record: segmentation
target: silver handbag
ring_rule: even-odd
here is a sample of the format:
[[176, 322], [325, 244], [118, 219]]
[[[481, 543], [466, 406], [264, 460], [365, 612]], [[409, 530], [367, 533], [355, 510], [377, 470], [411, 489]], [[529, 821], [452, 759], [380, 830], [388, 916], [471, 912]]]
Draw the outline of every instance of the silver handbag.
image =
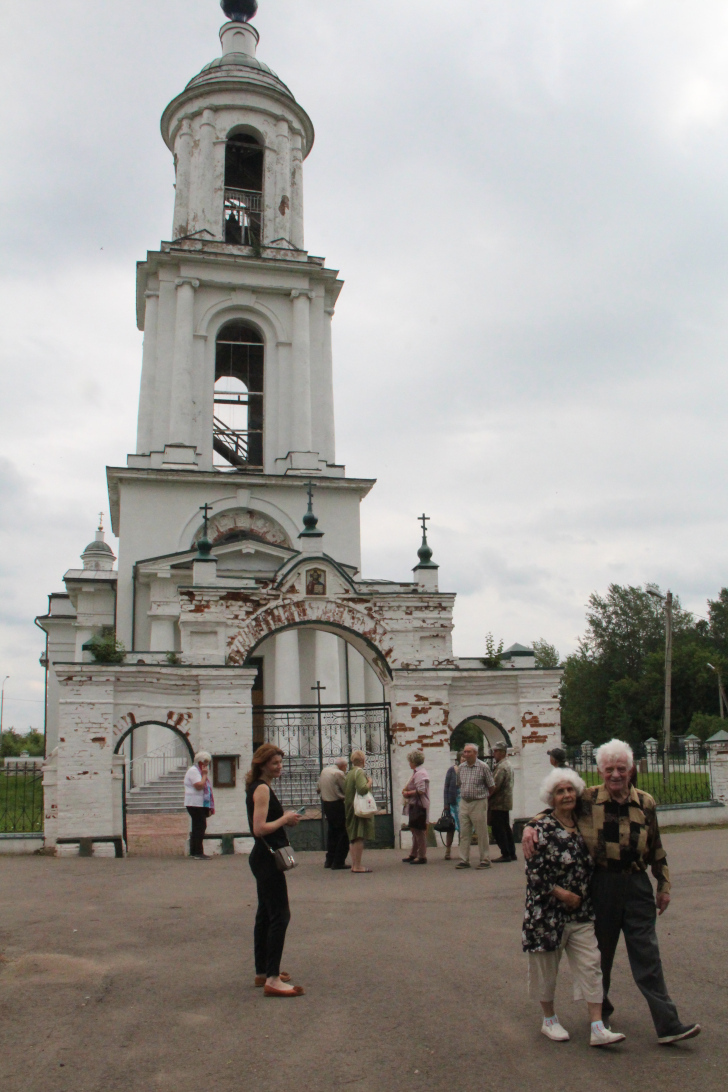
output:
[[283, 872], [291, 870], [297, 867], [298, 863], [294, 855], [292, 847], [288, 845], [273, 850], [264, 838], [264, 843], [274, 857], [277, 869]]

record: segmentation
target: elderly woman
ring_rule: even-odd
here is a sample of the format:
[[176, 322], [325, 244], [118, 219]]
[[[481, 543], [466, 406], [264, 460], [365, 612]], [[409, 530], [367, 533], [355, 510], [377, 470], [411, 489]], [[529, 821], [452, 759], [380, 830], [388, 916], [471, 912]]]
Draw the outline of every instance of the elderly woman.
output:
[[187, 770], [184, 779], [184, 804], [191, 818], [191, 828], [189, 850], [191, 858], [198, 860], [206, 860], [211, 858], [204, 853], [204, 840], [207, 819], [210, 814], [215, 813], [209, 771], [212, 757], [207, 751], [200, 751], [194, 757], [193, 765]]
[[350, 843], [350, 850], [352, 862], [351, 874], [372, 873], [371, 869], [362, 867], [362, 858], [365, 839], [374, 839], [374, 817], [363, 818], [356, 815], [354, 809], [354, 800], [356, 795], [366, 795], [372, 787], [372, 780], [365, 772], [366, 756], [362, 750], [354, 750], [351, 755], [351, 768], [347, 774], [344, 782], [346, 827]]
[[541, 798], [550, 808], [534, 822], [539, 851], [527, 861], [527, 891], [523, 930], [523, 947], [529, 958], [529, 990], [531, 997], [540, 1001], [543, 1012], [542, 1034], [554, 1041], [567, 1041], [570, 1037], [555, 1014], [554, 1001], [559, 964], [563, 953], [567, 954], [574, 983], [574, 999], [586, 1001], [591, 1022], [591, 1047], [606, 1047], [622, 1041], [626, 1036], [607, 1029], [602, 1020], [603, 986], [599, 952], [594, 929], [594, 913], [590, 896], [593, 862], [576, 823], [577, 804], [585, 788], [584, 782], [572, 769], [556, 768], [541, 784]]
[[408, 825], [412, 835], [412, 853], [403, 859], [403, 863], [420, 864], [427, 864], [427, 832], [430, 802], [429, 791], [429, 776], [424, 767], [424, 754], [418, 750], [407, 755], [412, 774], [403, 791], [403, 795], [405, 802], [403, 811], [408, 817]]
[[[595, 865], [592, 893], [596, 915], [595, 929], [600, 951], [604, 986], [603, 1014], [608, 1021], [614, 1009], [608, 996], [613, 962], [620, 934], [623, 933], [633, 977], [649, 1006], [659, 1043], [667, 1045], [695, 1037], [701, 1029], [698, 1023], [683, 1024], [666, 988], [656, 932], [656, 916], [666, 911], [670, 901], [670, 880], [665, 851], [661, 843], [655, 801], [649, 794], [629, 784], [634, 762], [633, 751], [625, 741], [612, 739], [597, 749], [595, 757], [603, 782], [583, 791], [577, 822]], [[522, 844], [526, 860], [539, 851], [532, 822], [524, 830]], [[646, 871], [649, 866], [657, 882], [656, 897]]]

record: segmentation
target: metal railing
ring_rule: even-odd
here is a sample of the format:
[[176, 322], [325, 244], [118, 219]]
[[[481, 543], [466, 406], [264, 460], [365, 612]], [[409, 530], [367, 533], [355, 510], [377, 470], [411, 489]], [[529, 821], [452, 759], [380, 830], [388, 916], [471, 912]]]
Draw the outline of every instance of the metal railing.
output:
[[39, 764], [31, 759], [26, 762], [14, 762], [6, 767], [4, 763], [0, 769], [0, 833], [41, 833], [44, 827], [43, 794], [43, 771]]
[[231, 428], [220, 418], [213, 416], [213, 446], [216, 453], [234, 466], [262, 466], [262, 430], [236, 430]]
[[226, 188], [224, 199], [224, 225], [226, 242], [238, 245], [260, 246], [262, 239], [263, 192]]
[[189, 764], [189, 753], [184, 743], [176, 737], [173, 741], [135, 758], [128, 763], [129, 770], [128, 781], [130, 788], [138, 788], [152, 783], [159, 780], [168, 773], [180, 770]]
[[[633, 749], [635, 756], [637, 787], [652, 795], [658, 805], [668, 805], [710, 802], [714, 797], [711, 780], [711, 765], [712, 749], [699, 740], [676, 741], [666, 755], [662, 747], [649, 741]], [[568, 764], [578, 772], [588, 785], [598, 784], [603, 780], [597, 769], [595, 757], [596, 747], [587, 741], [581, 745], [565, 747]]]

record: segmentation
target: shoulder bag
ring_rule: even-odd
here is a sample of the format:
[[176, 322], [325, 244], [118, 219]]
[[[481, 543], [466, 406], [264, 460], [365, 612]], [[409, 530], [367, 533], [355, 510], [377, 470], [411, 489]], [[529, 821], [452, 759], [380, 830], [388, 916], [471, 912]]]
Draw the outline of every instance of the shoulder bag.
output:
[[434, 825], [433, 829], [438, 832], [447, 834], [455, 831], [456, 825], [448, 807], [445, 807], [441, 816]]
[[278, 870], [283, 872], [291, 870], [297, 867], [298, 863], [294, 855], [292, 847], [288, 844], [275, 850], [272, 849], [264, 837], [262, 840], [274, 858]]
[[358, 818], [366, 819], [371, 817], [377, 812], [378, 808], [373, 795], [370, 791], [363, 795], [358, 792], [355, 784], [355, 792], [353, 804], [354, 815]]

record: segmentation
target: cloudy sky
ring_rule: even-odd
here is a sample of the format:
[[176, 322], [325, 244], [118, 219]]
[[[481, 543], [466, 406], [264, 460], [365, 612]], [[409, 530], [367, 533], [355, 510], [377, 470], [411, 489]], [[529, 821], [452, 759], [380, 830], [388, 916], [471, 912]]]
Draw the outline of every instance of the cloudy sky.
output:
[[[566, 655], [583, 630], [586, 598], [612, 581], [668, 585], [697, 613], [728, 579], [726, 568], [725, 435], [728, 267], [728, 7], [719, 0], [393, 0], [261, 0], [259, 55], [284, 79], [313, 118], [318, 138], [305, 167], [307, 247], [340, 270], [346, 282], [335, 320], [338, 456], [351, 474], [380, 480], [362, 510], [365, 575], [407, 579], [419, 546], [416, 516], [426, 508], [443, 589], [458, 591], [455, 643], [458, 654], [481, 654], [486, 630], [509, 643], [547, 637]], [[92, 535], [99, 509], [107, 510], [104, 467], [123, 464], [134, 444], [141, 347], [134, 319], [135, 262], [171, 235], [173, 167], [157, 128], [162, 109], [194, 73], [219, 53], [217, 0], [62, 0], [50, 6], [6, 0], [0, 7], [2, 262], [0, 266], [0, 676], [7, 675], [5, 727], [42, 724], [42, 635], [32, 623]]]

